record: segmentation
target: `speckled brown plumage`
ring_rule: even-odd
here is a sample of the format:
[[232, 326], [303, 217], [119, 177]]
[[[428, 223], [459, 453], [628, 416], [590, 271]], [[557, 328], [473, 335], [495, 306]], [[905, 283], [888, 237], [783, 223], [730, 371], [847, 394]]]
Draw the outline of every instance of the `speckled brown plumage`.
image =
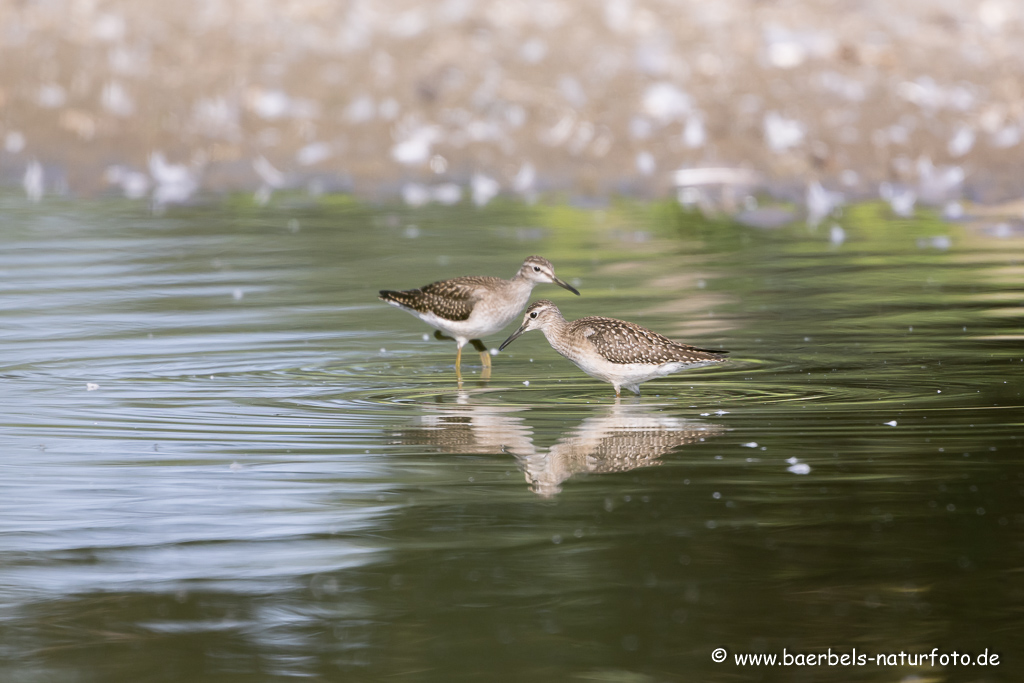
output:
[[485, 276], [462, 276], [429, 284], [421, 288], [423, 292], [438, 296], [453, 298], [472, 298], [479, 295], [483, 291], [493, 290], [499, 286], [502, 281], [501, 278]]
[[719, 353], [675, 342], [662, 335], [632, 323], [604, 317], [593, 316], [579, 319], [570, 323], [567, 330], [570, 335], [582, 334], [604, 358], [613, 363], [628, 364], [637, 363], [655, 365], [671, 362], [693, 363], [711, 361], [721, 361], [726, 359]]
[[379, 294], [381, 299], [392, 302], [421, 313], [432, 313], [443, 319], [453, 321], [463, 321], [469, 318], [476, 303], [489, 291], [496, 289], [502, 281], [500, 278], [483, 276], [465, 276], [431, 283], [420, 288], [400, 291], [381, 290]]

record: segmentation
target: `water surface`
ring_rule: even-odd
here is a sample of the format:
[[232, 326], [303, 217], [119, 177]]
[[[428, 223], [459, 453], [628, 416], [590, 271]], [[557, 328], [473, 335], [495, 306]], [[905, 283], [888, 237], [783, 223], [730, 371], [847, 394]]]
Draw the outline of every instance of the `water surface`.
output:
[[[668, 205], [613, 205], [599, 210], [506, 204], [419, 209], [285, 198], [263, 209], [244, 199], [153, 215], [137, 204], [112, 202], [31, 204], [6, 196], [0, 238], [0, 369], [4, 439], [0, 459], [0, 675], [6, 681], [542, 680], [639, 681], [1009, 681], [1021, 678], [1024, 433], [1024, 240], [929, 218], [895, 219], [875, 204], [849, 210], [841, 233], [798, 225], [770, 232], [707, 220]], [[454, 376], [455, 345], [435, 340], [418, 320], [376, 300], [377, 289], [411, 287], [458, 274], [510, 275], [533, 252], [547, 257], [582, 296], [541, 285], [534, 296], [555, 299], [569, 318], [598, 314], [629, 319], [683, 341], [732, 351], [730, 363], [643, 384], [643, 396], [616, 401], [611, 386], [591, 379], [552, 351], [539, 333], [525, 335], [497, 357], [489, 379], [468, 352], [461, 384]], [[784, 652], [999, 652], [999, 666], [741, 667], [733, 654]]]

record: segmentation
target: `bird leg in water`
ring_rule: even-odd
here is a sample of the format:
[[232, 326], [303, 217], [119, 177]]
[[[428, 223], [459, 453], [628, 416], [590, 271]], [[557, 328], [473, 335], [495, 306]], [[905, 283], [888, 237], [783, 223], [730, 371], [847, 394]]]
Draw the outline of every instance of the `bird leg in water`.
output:
[[487, 348], [480, 340], [473, 339], [469, 341], [479, 353], [481, 358], [482, 365], [486, 368], [491, 368], [491, 361], [490, 354]]

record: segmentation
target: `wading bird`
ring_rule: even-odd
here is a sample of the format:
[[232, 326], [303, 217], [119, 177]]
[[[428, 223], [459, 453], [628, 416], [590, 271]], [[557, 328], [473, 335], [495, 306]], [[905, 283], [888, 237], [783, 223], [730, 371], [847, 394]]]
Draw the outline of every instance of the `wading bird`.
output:
[[519, 329], [507, 338], [498, 349], [502, 350], [526, 331], [541, 329], [551, 347], [590, 376], [612, 384], [618, 398], [622, 386], [639, 395], [639, 383], [687, 369], [727, 361], [723, 354], [727, 351], [713, 351], [679, 343], [631, 322], [594, 316], [567, 322], [553, 301], [539, 300], [529, 306]]
[[462, 347], [471, 342], [480, 355], [484, 367], [489, 369], [491, 362], [487, 348], [480, 340], [501, 330], [516, 318], [528, 302], [533, 288], [536, 284], [553, 283], [579, 295], [576, 289], [555, 276], [553, 264], [539, 256], [529, 256], [512, 279], [483, 276], [466, 276], [435, 282], [417, 289], [401, 291], [380, 290], [379, 298], [412, 314], [436, 329], [435, 336], [439, 339], [449, 339], [457, 342], [456, 373], [460, 371]]

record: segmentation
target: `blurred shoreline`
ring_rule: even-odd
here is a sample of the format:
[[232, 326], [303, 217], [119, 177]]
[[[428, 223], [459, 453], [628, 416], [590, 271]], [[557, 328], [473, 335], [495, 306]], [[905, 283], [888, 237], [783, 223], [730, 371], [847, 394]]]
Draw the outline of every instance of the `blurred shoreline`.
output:
[[608, 0], [369, 2], [190, 0], [174, 4], [123, 0], [53, 0], [0, 5], [0, 184], [23, 187], [29, 198], [115, 194], [166, 204], [187, 202], [202, 192], [252, 191], [262, 201], [276, 191], [347, 192], [366, 197], [401, 197], [407, 204], [485, 202], [500, 194], [532, 199], [552, 191], [599, 200], [616, 195], [644, 198], [676, 196], [685, 204], [733, 214], [753, 210], [761, 193], [800, 204], [810, 220], [821, 220], [843, 203], [882, 196], [899, 216], [928, 204], [954, 220], [964, 214], [963, 202], [998, 204], [1024, 196], [1024, 9], [1009, 0], [859, 3], [857, 13], [825, 0], [803, 2]]

